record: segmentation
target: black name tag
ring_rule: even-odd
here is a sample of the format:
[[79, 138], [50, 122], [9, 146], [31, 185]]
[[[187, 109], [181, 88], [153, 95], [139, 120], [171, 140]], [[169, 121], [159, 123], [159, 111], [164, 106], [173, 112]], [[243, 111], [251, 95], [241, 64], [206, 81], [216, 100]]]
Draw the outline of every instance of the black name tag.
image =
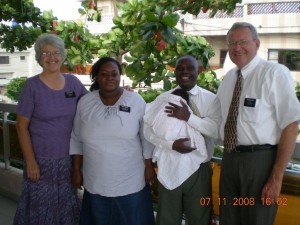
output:
[[119, 107], [119, 111], [127, 112], [130, 113], [130, 107], [128, 106], [120, 105]]
[[68, 98], [72, 98], [76, 97], [76, 95], [74, 91], [68, 91], [70, 92], [65, 92], [65, 97]]
[[250, 98], [245, 98], [244, 105], [244, 106], [249, 107], [255, 107], [256, 101], [256, 99]]

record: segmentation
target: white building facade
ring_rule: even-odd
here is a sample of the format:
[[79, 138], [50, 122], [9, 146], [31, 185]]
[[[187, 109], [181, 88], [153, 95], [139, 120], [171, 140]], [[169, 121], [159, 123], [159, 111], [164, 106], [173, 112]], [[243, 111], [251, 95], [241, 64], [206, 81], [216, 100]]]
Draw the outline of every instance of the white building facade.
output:
[[209, 12], [205, 13], [200, 13], [197, 17], [189, 15], [185, 15], [182, 17], [184, 24], [182, 28], [185, 34], [201, 35], [206, 38], [213, 47], [215, 51], [215, 55], [210, 62], [212, 68], [217, 69], [218, 75], [223, 76], [233, 65], [227, 55], [226, 34], [234, 22], [248, 22], [252, 24], [256, 27], [260, 37], [261, 45], [258, 54], [264, 59], [277, 62], [285, 65], [290, 69], [294, 79], [300, 83], [300, 1], [280, 0], [247, 0], [238, 5], [232, 14], [228, 15], [219, 11], [214, 18], [208, 18]]

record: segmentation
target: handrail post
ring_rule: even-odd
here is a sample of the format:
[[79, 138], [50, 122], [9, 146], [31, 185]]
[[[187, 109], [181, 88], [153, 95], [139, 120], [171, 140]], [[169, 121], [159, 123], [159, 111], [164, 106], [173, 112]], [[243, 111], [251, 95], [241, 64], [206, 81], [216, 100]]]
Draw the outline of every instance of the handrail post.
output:
[[9, 131], [9, 126], [7, 118], [8, 114], [8, 112], [3, 112], [3, 139], [4, 155], [5, 169], [9, 169], [8, 168], [10, 165], [10, 148]]

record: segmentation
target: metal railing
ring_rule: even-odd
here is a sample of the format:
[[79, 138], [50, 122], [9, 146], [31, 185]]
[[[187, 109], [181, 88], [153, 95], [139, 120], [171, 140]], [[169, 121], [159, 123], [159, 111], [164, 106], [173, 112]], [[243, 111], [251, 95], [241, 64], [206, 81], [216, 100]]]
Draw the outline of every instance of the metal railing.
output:
[[[17, 137], [15, 127], [16, 122], [9, 119], [9, 113], [15, 113], [17, 105], [16, 103], [10, 103], [0, 102], [0, 128], [2, 124], [2, 137], [0, 137], [0, 157], [4, 162], [4, 169], [2, 165], [3, 173], [1, 173], [0, 186], [0, 194], [10, 196], [9, 198], [17, 199], [21, 192], [21, 188], [22, 170], [14, 168], [13, 164], [17, 162], [22, 164], [22, 159], [13, 156], [20, 151]], [[292, 166], [285, 171], [285, 177], [283, 185], [283, 189], [285, 186], [285, 191], [281, 193], [288, 195], [283, 195], [284, 197], [289, 198], [290, 206], [283, 208], [279, 208], [278, 219], [277, 217], [275, 225], [282, 224], [282, 221], [288, 220], [292, 221], [300, 219], [299, 213], [292, 213], [292, 215], [288, 217], [286, 215], [287, 211], [291, 211], [299, 205], [300, 197], [299, 187], [300, 175], [300, 167], [293, 167], [294, 164], [300, 166], [300, 142], [297, 142], [296, 150], [299, 152], [295, 155], [297, 160], [292, 159], [290, 163]], [[218, 196], [218, 177], [220, 173], [222, 158], [218, 157], [213, 157], [212, 162], [212, 166], [214, 170], [213, 179], [213, 195]], [[216, 217], [218, 214], [217, 210], [218, 206], [216, 202], [214, 202], [214, 210]], [[18, 143], [12, 143], [12, 141], [16, 141]]]
[[[5, 165], [5, 167], [7, 170], [10, 165], [10, 147], [9, 128], [9, 124], [11, 124], [15, 125], [15, 121], [9, 120], [8, 117], [9, 113], [15, 113], [16, 111], [17, 103], [10, 103], [0, 102], [0, 111], [2, 115], [1, 122], [2, 122], [3, 136], [3, 158]], [[0, 156], [1, 158], [1, 153]]]
[[[0, 152], [0, 159], [3, 158], [5, 165], [6, 170], [10, 165], [11, 162], [16, 162], [21, 163], [23, 162], [19, 159], [11, 158], [11, 152], [10, 145], [11, 147], [10, 132], [10, 125], [15, 125], [16, 123], [17, 122], [8, 119], [8, 115], [11, 113], [16, 113], [16, 111], [17, 103], [14, 103], [0, 102], [0, 116], [1, 114], [0, 122], [2, 123], [3, 135], [2, 140], [3, 138], [3, 155], [1, 155], [1, 150]], [[300, 166], [299, 169], [295, 169], [294, 170], [292, 166], [291, 167], [286, 169], [286, 175], [287, 175], [300, 178]], [[216, 163], [221, 164], [222, 158], [218, 157], [213, 157], [212, 162]], [[296, 150], [300, 152], [300, 142], [296, 142]], [[292, 160], [290, 164], [293, 165], [295, 164], [293, 160]], [[1, 149], [1, 145], [0, 148]]]

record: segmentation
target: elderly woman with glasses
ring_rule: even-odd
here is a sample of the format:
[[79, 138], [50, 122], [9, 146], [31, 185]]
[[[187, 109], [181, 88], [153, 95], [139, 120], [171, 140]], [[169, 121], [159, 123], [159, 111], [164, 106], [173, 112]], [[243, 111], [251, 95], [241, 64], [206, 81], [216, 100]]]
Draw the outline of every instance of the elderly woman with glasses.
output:
[[69, 146], [73, 120], [75, 115], [77, 102], [81, 96], [87, 93], [87, 91], [80, 81], [74, 76], [60, 73], [60, 68], [66, 57], [65, 46], [63, 42], [58, 36], [50, 34], [42, 34], [37, 40], [34, 47], [35, 51], [36, 59], [42, 68], [41, 73], [27, 79], [24, 87], [21, 93], [17, 109], [17, 121], [16, 125], [19, 139], [24, 158], [23, 190], [16, 213], [14, 221], [14, 225], [29, 224], [73, 225], [78, 223], [80, 210], [80, 203], [75, 191], [71, 184], [71, 160], [69, 154]]

